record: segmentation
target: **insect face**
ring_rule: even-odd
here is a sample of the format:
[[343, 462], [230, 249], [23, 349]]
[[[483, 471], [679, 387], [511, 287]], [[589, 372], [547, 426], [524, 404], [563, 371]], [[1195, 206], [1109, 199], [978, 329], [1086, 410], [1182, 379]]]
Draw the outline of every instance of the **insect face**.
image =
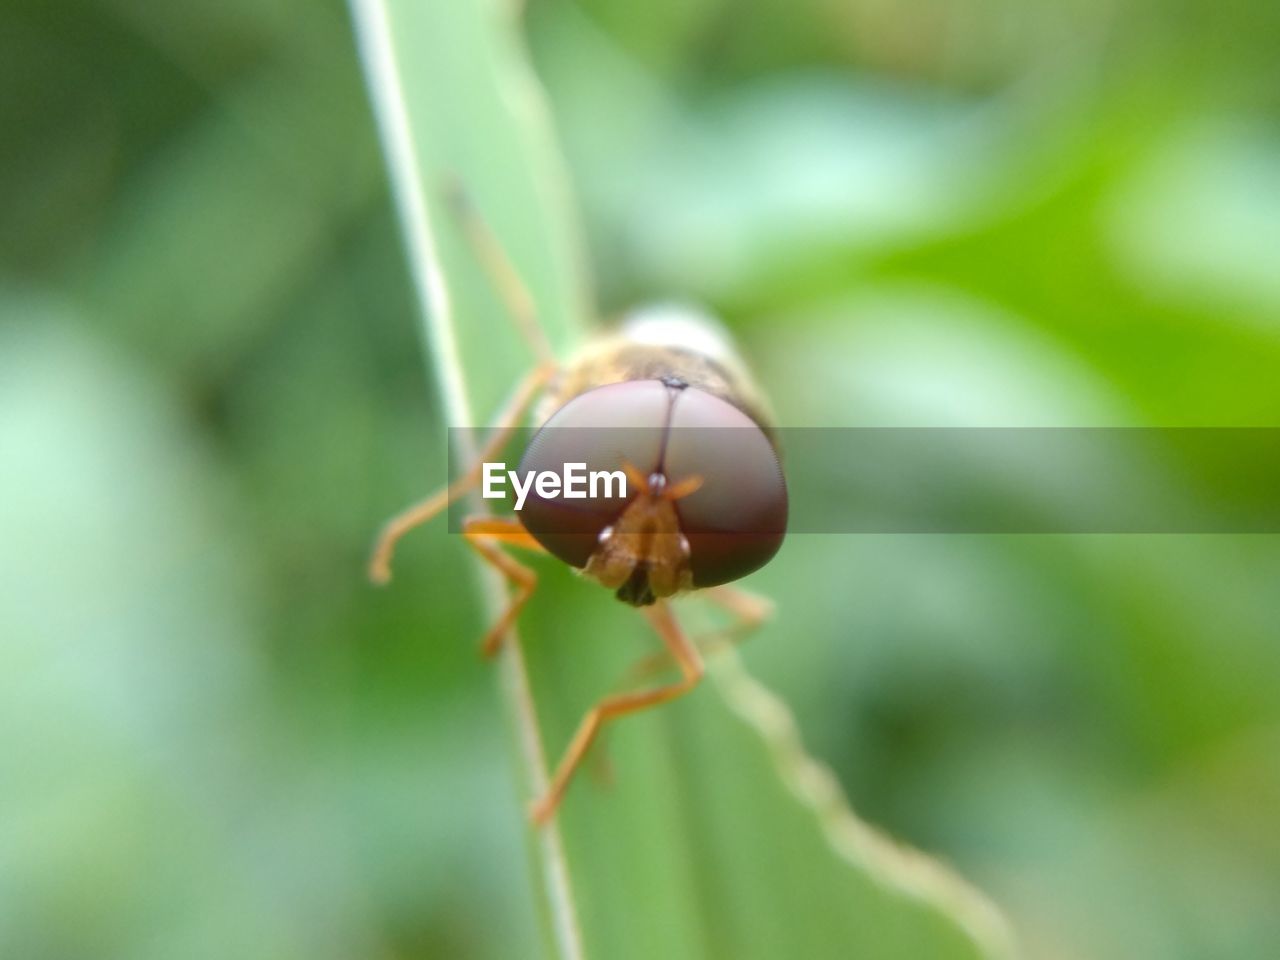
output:
[[564, 501], [531, 495], [521, 515], [526, 529], [550, 552], [610, 589], [623, 600], [639, 607], [682, 591], [731, 582], [762, 566], [777, 552], [785, 531], [788, 496], [777, 456], [765, 432], [735, 405], [673, 377], [608, 384], [577, 395], [550, 417], [531, 442], [520, 464], [521, 471], [562, 470], [565, 463], [586, 463], [589, 470], [624, 468], [629, 479], [626, 498]]

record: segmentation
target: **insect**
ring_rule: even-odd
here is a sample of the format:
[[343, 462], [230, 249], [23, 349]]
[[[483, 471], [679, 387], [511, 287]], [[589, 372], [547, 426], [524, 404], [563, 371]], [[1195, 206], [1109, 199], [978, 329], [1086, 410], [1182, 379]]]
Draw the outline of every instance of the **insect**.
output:
[[537, 430], [524, 453], [518, 473], [585, 463], [621, 470], [627, 479], [625, 498], [572, 501], [532, 494], [519, 515], [467, 517], [462, 532], [469, 545], [504, 576], [512, 588], [508, 604], [483, 638], [482, 653], [493, 656], [537, 587], [537, 574], [506, 551], [511, 548], [550, 553], [644, 614], [682, 675], [678, 681], [602, 698], [583, 718], [542, 796], [534, 801], [530, 816], [540, 825], [553, 815], [578, 767], [604, 725], [622, 716], [673, 700], [694, 688], [703, 676], [702, 645], [685, 635], [671, 610], [669, 598], [697, 590], [734, 618], [721, 639], [738, 639], [770, 615], [768, 601], [727, 585], [769, 562], [783, 542], [788, 508], [787, 492], [767, 407], [722, 329], [710, 319], [687, 309], [652, 309], [635, 314], [616, 332], [597, 336], [564, 363], [558, 362], [538, 321], [533, 301], [508, 256], [464, 193], [456, 187], [445, 192], [456, 221], [538, 361], [497, 417], [475, 462], [452, 483], [394, 517], [384, 526], [370, 561], [371, 580], [387, 583], [396, 541], [478, 486], [486, 463], [500, 452], [531, 410]]

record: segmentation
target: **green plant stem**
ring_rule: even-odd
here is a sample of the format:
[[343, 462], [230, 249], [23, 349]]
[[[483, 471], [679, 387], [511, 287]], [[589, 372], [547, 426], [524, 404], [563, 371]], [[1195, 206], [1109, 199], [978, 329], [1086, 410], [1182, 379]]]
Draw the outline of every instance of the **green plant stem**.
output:
[[[455, 320], [447, 284], [439, 260], [428, 211], [428, 199], [409, 126], [385, 9], [381, 0], [352, 0], [352, 9], [389, 165], [412, 275], [448, 422], [456, 424], [474, 424], [455, 332]], [[548, 784], [547, 763], [530, 684], [518, 636], [514, 627], [498, 658], [502, 692], [521, 756], [528, 797], [542, 796]], [[578, 917], [558, 823], [554, 821], [537, 831], [536, 843], [555, 942], [561, 960], [580, 960], [585, 956]], [[477, 563], [488, 614], [496, 618], [507, 601], [504, 586], [494, 570]], [[464, 463], [475, 459], [475, 449], [455, 450]]]

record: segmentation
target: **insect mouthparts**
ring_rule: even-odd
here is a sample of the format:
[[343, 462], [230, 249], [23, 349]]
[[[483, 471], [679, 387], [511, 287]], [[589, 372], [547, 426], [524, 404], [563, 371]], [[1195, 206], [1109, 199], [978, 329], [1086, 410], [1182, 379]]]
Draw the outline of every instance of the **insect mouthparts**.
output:
[[656, 600], [649, 583], [648, 572], [648, 564], [639, 561], [635, 566], [627, 580], [618, 589], [615, 596], [619, 599], [634, 606], [645, 606], [653, 604]]

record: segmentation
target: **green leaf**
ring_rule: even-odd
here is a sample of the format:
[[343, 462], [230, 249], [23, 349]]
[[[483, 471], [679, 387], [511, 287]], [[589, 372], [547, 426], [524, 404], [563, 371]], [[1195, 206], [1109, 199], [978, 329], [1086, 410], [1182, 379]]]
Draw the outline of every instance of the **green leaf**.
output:
[[[556, 824], [529, 832], [551, 955], [567, 958], [824, 957], [952, 959], [1009, 956], [1013, 950], [1002, 918], [979, 893], [935, 861], [887, 841], [852, 813], [831, 774], [803, 751], [789, 709], [746, 671], [734, 653], [712, 657], [709, 681], [677, 704], [616, 723], [607, 741], [569, 791]], [[429, 357], [452, 426], [483, 423], [532, 360], [440, 203], [443, 186], [456, 178], [499, 237], [533, 294], [556, 349], [569, 350], [586, 328], [587, 304], [568, 193], [540, 94], [520, 46], [514, 6], [478, 2], [352, 0], [355, 22], [422, 307]], [[585, 709], [616, 686], [628, 664], [656, 647], [642, 619], [548, 560], [536, 563], [542, 584], [521, 625], [521, 650], [510, 644], [498, 665], [530, 796], [545, 784], [547, 757], [563, 748]], [[787, 606], [805, 599], [779, 597], [780, 615], [753, 643], [786, 643]], [[503, 600], [501, 584], [484, 580], [490, 614]], [[693, 598], [680, 608], [692, 626], [703, 610]]]

